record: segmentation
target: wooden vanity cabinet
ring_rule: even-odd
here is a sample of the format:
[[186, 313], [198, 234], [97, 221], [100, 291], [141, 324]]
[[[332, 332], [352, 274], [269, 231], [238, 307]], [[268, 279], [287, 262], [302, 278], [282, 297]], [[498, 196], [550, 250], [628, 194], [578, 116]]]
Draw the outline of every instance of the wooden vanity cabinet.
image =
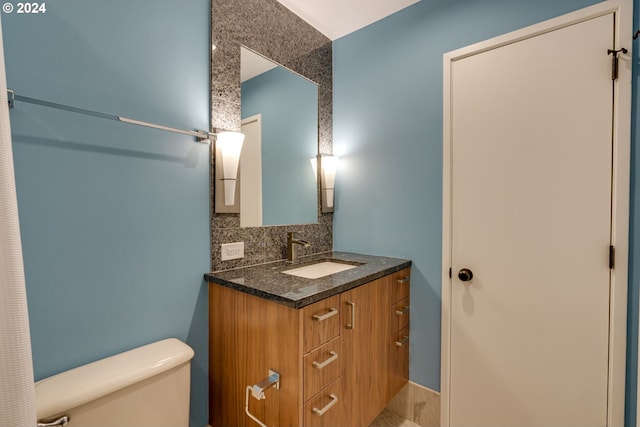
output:
[[267, 378], [270, 370], [280, 373], [280, 389], [266, 389], [264, 400], [248, 399], [250, 412], [269, 427], [334, 427], [339, 426], [367, 427], [408, 379], [408, 344], [396, 345], [397, 334], [408, 334], [408, 327], [402, 319], [395, 320], [389, 314], [408, 297], [408, 281], [398, 288], [397, 280], [409, 276], [409, 268], [298, 309], [212, 283], [209, 288], [210, 334], [209, 352], [210, 422], [212, 427], [246, 426], [258, 427], [245, 413], [246, 388]]
[[390, 303], [389, 280], [387, 276], [341, 294], [343, 327], [341, 334], [343, 353], [343, 377], [346, 385], [345, 396], [350, 412], [349, 426], [368, 426], [387, 404], [389, 355], [387, 349], [390, 334], [389, 309]]

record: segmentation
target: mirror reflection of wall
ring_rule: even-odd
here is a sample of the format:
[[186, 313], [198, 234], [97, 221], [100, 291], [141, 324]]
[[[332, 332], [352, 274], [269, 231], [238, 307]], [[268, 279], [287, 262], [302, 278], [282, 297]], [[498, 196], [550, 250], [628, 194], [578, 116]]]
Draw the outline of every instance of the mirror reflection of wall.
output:
[[242, 227], [294, 224], [309, 224], [318, 222], [316, 178], [310, 165], [310, 160], [318, 154], [318, 88], [316, 84], [286, 69], [243, 47], [241, 54], [241, 72], [242, 76], [241, 97], [242, 131], [246, 136], [240, 161], [241, 207], [240, 221]]

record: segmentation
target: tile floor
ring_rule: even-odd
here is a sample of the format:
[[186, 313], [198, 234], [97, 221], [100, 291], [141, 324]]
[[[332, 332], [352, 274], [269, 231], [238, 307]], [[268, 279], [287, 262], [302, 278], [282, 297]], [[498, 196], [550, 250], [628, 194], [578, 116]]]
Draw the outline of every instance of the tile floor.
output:
[[385, 409], [380, 414], [372, 423], [369, 427], [420, 427], [419, 425], [409, 420], [405, 419], [391, 411]]

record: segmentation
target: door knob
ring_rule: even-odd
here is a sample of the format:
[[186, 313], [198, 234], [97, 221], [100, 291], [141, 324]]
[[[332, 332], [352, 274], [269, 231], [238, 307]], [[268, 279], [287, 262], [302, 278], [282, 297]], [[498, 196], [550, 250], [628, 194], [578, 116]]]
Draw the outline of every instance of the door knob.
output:
[[470, 281], [473, 277], [473, 272], [466, 268], [464, 268], [459, 271], [458, 276], [459, 280], [466, 282]]

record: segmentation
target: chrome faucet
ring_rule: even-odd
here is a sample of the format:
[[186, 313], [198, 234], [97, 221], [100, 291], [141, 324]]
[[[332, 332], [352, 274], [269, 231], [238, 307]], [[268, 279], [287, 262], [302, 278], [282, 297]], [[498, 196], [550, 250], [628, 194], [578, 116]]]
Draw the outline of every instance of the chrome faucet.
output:
[[289, 262], [295, 262], [297, 258], [298, 245], [305, 247], [310, 247], [310, 242], [296, 238], [297, 234], [296, 232], [288, 232], [287, 243], [287, 258]]

